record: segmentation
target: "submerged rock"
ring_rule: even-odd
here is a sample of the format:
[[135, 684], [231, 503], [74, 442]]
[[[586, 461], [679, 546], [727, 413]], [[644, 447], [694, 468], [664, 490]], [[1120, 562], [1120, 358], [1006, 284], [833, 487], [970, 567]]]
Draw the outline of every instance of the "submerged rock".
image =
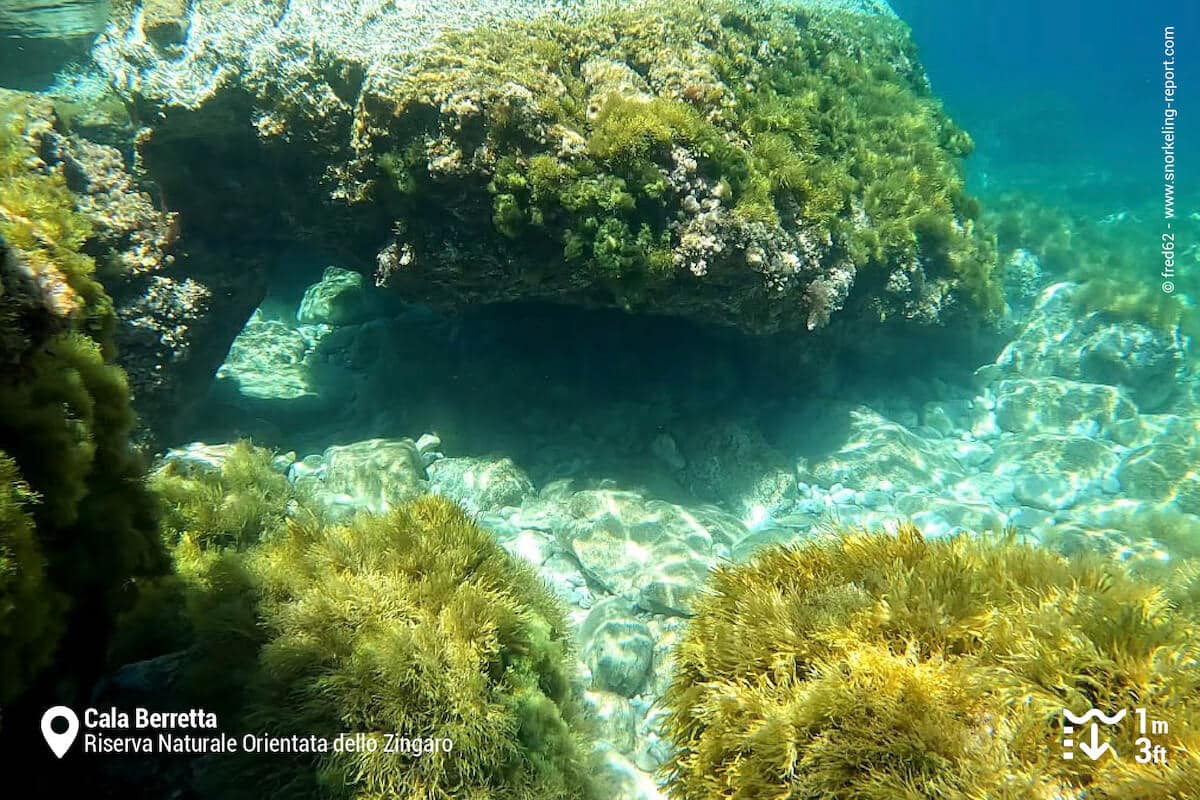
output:
[[1200, 449], [1182, 444], [1161, 443], [1140, 448], [1128, 453], [1115, 473], [1123, 494], [1136, 499], [1160, 503], [1170, 503], [1180, 511], [1191, 514], [1200, 514]]
[[297, 321], [302, 324], [324, 324], [332, 326], [346, 325], [364, 321], [367, 314], [363, 277], [360, 273], [331, 266], [325, 269], [322, 280], [306, 289], [297, 314]]
[[1108, 443], [1096, 438], [1050, 434], [1003, 438], [996, 446], [995, 473], [1013, 480], [1013, 495], [1021, 504], [1050, 511], [1060, 510], [1074, 506], [1087, 486], [1098, 488], [1106, 475], [1117, 466], [1119, 457]]
[[1109, 384], [1126, 390], [1142, 411], [1156, 411], [1164, 407], [1175, 393], [1185, 360], [1179, 332], [1175, 329], [1156, 328], [1142, 322], [1114, 318], [1106, 313], [1090, 311], [1081, 305], [1079, 285], [1061, 282], [1045, 290], [1030, 315], [1029, 322], [1016, 338], [1005, 347], [996, 361], [1000, 374], [1017, 377], [1038, 378], [1055, 377], [1096, 384]]
[[733, 518], [714, 509], [691, 510], [629, 492], [594, 490], [573, 494], [567, 507], [572, 518], [557, 531], [561, 541], [578, 563], [589, 580], [606, 593], [622, 596], [645, 610], [673, 615], [689, 614], [693, 599], [718, 557], [727, 556], [733, 543], [747, 534], [745, 528]]
[[[143, 13], [122, 13], [94, 53], [101, 71], [152, 124], [137, 143], [148, 173], [173, 200], [191, 238], [227, 242], [232, 232], [242, 248], [268, 254], [297, 239], [318, 243], [413, 300], [456, 311], [486, 303], [536, 299], [674, 315], [759, 333], [840, 326], [874, 331], [882, 318], [901, 326], [989, 316], [1001, 305], [991, 240], [978, 233], [957, 163], [972, 147], [932, 98], [907, 31], [883, 2], [848, 0], [752, 3], [740, 10], [707, 0], [679, 3], [564, 0], [382, 4], [360, 0], [195, 0], [185, 6], [158, 1]], [[900, 190], [889, 177], [898, 171], [922, 177]], [[858, 273], [868, 269], [883, 279], [860, 283]]]
[[897, 486], [917, 486], [930, 489], [955, 483], [964, 477], [964, 469], [947, 447], [921, 438], [903, 426], [888, 420], [870, 409], [863, 407], [852, 411], [847, 436], [835, 452], [813, 463], [809, 469], [818, 482], [828, 486], [839, 484], [859, 490], [888, 490]]
[[51, 81], [53, 75], [73, 61], [80, 61], [86, 58], [88, 48], [107, 23], [111, 7], [109, 0], [4, 0], [0, 5], [0, 85], [34, 89], [42, 88]]
[[225, 362], [218, 371], [217, 379], [226, 379], [235, 383], [237, 392], [248, 398], [293, 400], [318, 395], [310, 383], [306, 359], [308, 344], [300, 332], [282, 322], [262, 319], [256, 315], [234, 341]]
[[427, 468], [431, 491], [454, 499], [471, 512], [493, 511], [508, 506], [519, 506], [524, 499], [534, 493], [535, 488], [528, 475], [509, 458], [451, 458], [436, 459]]
[[328, 500], [334, 503], [366, 509], [374, 513], [383, 513], [409, 499], [428, 492], [428, 483], [420, 452], [411, 439], [373, 439], [342, 446], [329, 447], [324, 454], [325, 468], [323, 490]]
[[1093, 435], [1110, 433], [1116, 424], [1133, 419], [1138, 410], [1119, 388], [1110, 385], [1092, 384], [1055, 378], [1031, 378], [1000, 381], [996, 388], [996, 421], [1002, 430], [1014, 433], [1053, 433]]
[[613, 692], [624, 697], [631, 697], [642, 688], [651, 671], [653, 662], [654, 640], [648, 627], [636, 617], [628, 603], [619, 599], [610, 599], [597, 604], [590, 612], [580, 631], [583, 657], [592, 674], [592, 686], [596, 689]]
[[687, 443], [685, 473], [697, 495], [715, 499], [748, 521], [756, 523], [769, 516], [786, 510], [795, 499], [797, 487], [795, 471], [781, 453], [774, 449], [754, 427], [737, 421], [708, 421]]
[[596, 729], [598, 738], [613, 745], [622, 754], [631, 754], [636, 745], [636, 722], [633, 709], [628, 698], [610, 691], [589, 691], [584, 693], [584, 701], [589, 717]]

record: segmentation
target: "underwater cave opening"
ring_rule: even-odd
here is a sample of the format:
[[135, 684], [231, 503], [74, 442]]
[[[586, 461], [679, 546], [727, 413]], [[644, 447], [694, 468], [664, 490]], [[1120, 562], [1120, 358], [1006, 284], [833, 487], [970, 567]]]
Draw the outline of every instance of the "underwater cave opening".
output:
[[511, 457], [538, 484], [564, 477], [646, 488], [679, 501], [696, 498], [674, 473], [722, 438], [757, 451], [788, 452], [814, 458], [837, 443], [855, 405], [887, 406], [901, 385], [906, 399], [897, 414], [912, 416], [913, 398], [941, 397], [946, 385], [969, 387], [973, 368], [993, 343], [932, 330], [926, 337], [880, 337], [891, 349], [863, 348], [833, 328], [819, 336], [797, 333], [757, 336], [679, 318], [547, 303], [491, 304], [453, 315], [406, 303], [357, 272], [316, 266], [323, 261], [309, 254], [299, 267], [277, 270], [265, 300], [233, 345], [208, 394], [171, 444], [248, 439], [300, 457], [352, 442], [437, 435], [446, 454]]

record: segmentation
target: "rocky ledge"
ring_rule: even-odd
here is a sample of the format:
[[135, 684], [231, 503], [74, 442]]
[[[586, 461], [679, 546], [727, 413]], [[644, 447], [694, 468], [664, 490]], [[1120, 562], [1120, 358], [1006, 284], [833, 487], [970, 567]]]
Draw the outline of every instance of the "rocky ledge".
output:
[[[964, 191], [959, 162], [973, 146], [933, 98], [906, 29], [882, 2], [581, 2], [397, 4], [250, 0], [180, 3], [146, 0], [116, 20], [94, 49], [101, 72], [146, 127], [137, 137], [137, 159], [178, 221], [183, 243], [215, 265], [223, 254], [249, 276], [280, 269], [279, 254], [300, 244], [399, 292], [403, 298], [450, 311], [505, 301], [534, 300], [673, 315], [753, 333], [783, 331], [860, 341], [888, 328], [989, 320], [1002, 306], [993, 239], [976, 223], [977, 205]], [[262, 283], [248, 279], [225, 289], [234, 308], [248, 310], [261, 299]]]

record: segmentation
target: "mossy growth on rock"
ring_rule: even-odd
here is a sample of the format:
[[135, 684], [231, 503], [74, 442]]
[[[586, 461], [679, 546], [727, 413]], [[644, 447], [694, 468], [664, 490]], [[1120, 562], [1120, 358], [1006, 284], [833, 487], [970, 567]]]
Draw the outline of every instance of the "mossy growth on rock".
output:
[[[324, 754], [244, 754], [224, 757], [200, 770], [199, 794], [224, 798], [268, 796], [413, 799], [466, 798], [579, 800], [591, 796], [583, 717], [572, 681], [572, 654], [563, 608], [530, 568], [514, 560], [457, 506], [442, 498], [424, 497], [409, 501], [385, 516], [361, 515], [347, 525], [325, 525], [269, 466], [270, 453], [239, 444], [219, 470], [203, 470], [190, 477], [172, 469], [154, 480], [168, 500], [165, 533], [175, 548], [177, 571], [174, 586], [159, 581], [160, 595], [129, 618], [137, 627], [156, 617], [183, 619], [189, 655], [172, 702], [216, 710], [226, 732], [323, 737], [331, 741], [344, 734], [369, 738], [378, 749]], [[390, 735], [429, 742], [449, 739], [452, 749], [413, 755], [385, 751]], [[205, 507], [221, 490], [229, 493], [216, 510]]]
[[[978, 205], [965, 192], [959, 161], [973, 146], [930, 94], [906, 28], [892, 16], [798, 9], [790, 4], [693, 0], [616, 9], [575, 20], [517, 21], [498, 29], [448, 33], [393, 79], [368, 88], [356, 127], [361, 163], [379, 168], [372, 199], [397, 219], [395, 245], [381, 255], [380, 275], [435, 297], [439, 286], [466, 296], [539, 296], [689, 315], [758, 332], [790, 327], [819, 328], [851, 301], [869, 317], [935, 321], [952, 308], [986, 317], [1002, 305], [993, 272], [995, 240], [977, 225]], [[492, 252], [464, 258], [474, 241]], [[499, 292], [496, 271], [514, 271]]]
[[202, 613], [190, 604], [211, 602], [203, 597], [213, 590], [210, 572], [225, 554], [239, 553], [283, 533], [292, 519], [315, 519], [320, 515], [314, 503], [274, 467], [272, 452], [241, 440], [227, 449], [216, 464], [170, 458], [151, 473], [148, 483], [159, 505], [162, 546], [171, 559], [172, 569], [166, 574], [137, 579], [137, 602], [122, 615], [108, 658], [114, 667], [189, 647], [195, 638], [194, 619]]
[[188, 546], [203, 550], [244, 549], [281, 531], [290, 517], [314, 512], [307, 500], [272, 463], [272, 453], [247, 441], [242, 441], [233, 445], [217, 467], [187, 465], [175, 460], [169, 461], [153, 473], [150, 484], [158, 496], [162, 507], [162, 533], [168, 547], [177, 547], [185, 540], [193, 540]]
[[107, 344], [115, 323], [109, 299], [93, 276], [95, 263], [82, 250], [93, 230], [87, 218], [76, 210], [75, 200], [61, 172], [39, 168], [41, 161], [36, 145], [42, 132], [53, 127], [53, 114], [49, 101], [24, 94], [0, 90], [0, 238], [10, 248], [20, 252], [24, 268], [40, 285], [44, 297], [57, 315], [77, 318], [88, 331]]
[[[1184, 798], [1200, 779], [1200, 621], [1194, 591], [1167, 595], [1161, 585], [1132, 578], [1119, 564], [1100, 560], [1071, 559], [1004, 537], [960, 537], [929, 542], [907, 524], [895, 535], [849, 530], [794, 547], [765, 550], [748, 564], [718, 569], [676, 653], [676, 671], [666, 695], [668, 736], [679, 749], [668, 764], [670, 796], [687, 800], [722, 798], [905, 798], [934, 800], [1062, 798]], [[1125, 708], [1131, 721], [1103, 732], [1121, 757], [1063, 759], [1064, 708], [1079, 716], [1093, 707], [1110, 714]], [[1170, 732], [1155, 739], [1168, 750], [1168, 765], [1137, 764], [1135, 706], [1169, 723]]]
[[[37, 145], [53, 121], [46, 101], [0, 91], [0, 461], [5, 465], [0, 492], [7, 496], [4, 535], [15, 555], [5, 565], [11, 570], [0, 606], [42, 632], [42, 642], [19, 641], [25, 632], [0, 625], [0, 651], [37, 650], [15, 678], [5, 673], [0, 699], [18, 698], [47, 663], [44, 655], [54, 650], [60, 668], [55, 674], [58, 686], [85, 685], [99, 665], [114, 615], [127, 601], [128, 578], [162, 568], [153, 500], [142, 484], [143, 465], [128, 443], [134, 420], [125, 374], [112, 363], [115, 318], [109, 298], [93, 276], [93, 261], [83, 251], [91, 232], [61, 174], [40, 160]], [[45, 591], [31, 591], [41, 581]]]
[[[999, 249], [1005, 257], [1020, 247], [1038, 256], [1045, 271], [1056, 278], [1082, 284], [1074, 299], [1080, 315], [1099, 314], [1111, 319], [1141, 323], [1170, 334], [1178, 330], [1194, 339], [1200, 332], [1200, 316], [1190, 298], [1200, 293], [1200, 250], [1191, 243], [1198, 228], [1195, 219], [1177, 218], [1174, 233], [1160, 230], [1160, 210], [1145, 206], [1097, 219], [1093, 209], [1090, 213], [1052, 204], [1031, 195], [1006, 193], [988, 198], [988, 220], [997, 233]], [[1159, 264], [1152, 274], [1157, 275], [1169, 254], [1173, 274], [1163, 273], [1158, 280], [1147, 280], [1147, 243], [1151, 243], [1150, 258]], [[1170, 290], [1165, 290], [1163, 279], [1169, 279]]]
[[50, 661], [61, 627], [65, 599], [59, 596], [47, 585], [42, 554], [36, 539], [33, 521], [28, 512], [36, 498], [20, 478], [11, 459], [0, 457], [0, 644], [0, 702], [8, 702]]

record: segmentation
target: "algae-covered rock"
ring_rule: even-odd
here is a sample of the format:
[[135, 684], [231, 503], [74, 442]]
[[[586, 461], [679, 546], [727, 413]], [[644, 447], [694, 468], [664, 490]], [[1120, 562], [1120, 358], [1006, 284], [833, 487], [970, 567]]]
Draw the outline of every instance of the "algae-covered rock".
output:
[[[634, 712], [628, 698], [610, 691], [587, 691], [583, 697], [588, 712], [589, 720], [595, 728], [599, 739], [612, 744], [619, 752], [628, 754], [633, 751], [636, 741], [636, 724]], [[624, 793], [618, 797], [628, 797]]]
[[[51, 146], [57, 136], [45, 99], [0, 91], [0, 575], [0, 701], [13, 710], [13, 727], [25, 725], [22, 695], [37, 680], [59, 685], [65, 700], [84, 700], [80, 687], [94, 677], [104, 656], [113, 619], [127, 599], [130, 579], [162, 569], [153, 501], [142, 482], [145, 466], [129, 443], [135, 421], [126, 376], [114, 363], [116, 321], [112, 301], [97, 278], [97, 261], [88, 253], [103, 240], [102, 232]], [[13, 740], [3, 745], [14, 754], [22, 752], [27, 742]]]
[[882, 2], [740, 2], [705, 0], [619, 4], [598, 0], [405, 5], [305, 0], [196, 0], [172, 24], [183, 39], [166, 47], [146, 30], [146, 15], [124, 14], [96, 50], [96, 63], [153, 125], [138, 143], [149, 173], [174, 198], [191, 236], [218, 239], [256, 219], [257, 248], [299, 237], [319, 242], [410, 298], [457, 311], [483, 303], [533, 299], [664, 313], [759, 332], [820, 329], [834, 322], [870, 330], [886, 319], [902, 325], [991, 316], [1001, 305], [992, 239], [976, 224], [976, 204], [964, 191], [959, 161], [972, 147], [931, 94], [907, 31]]
[[[764, 551], [749, 564], [717, 569], [675, 653], [675, 671], [665, 696], [666, 732], [675, 748], [663, 775], [669, 796], [681, 800], [745, 797], [916, 798], [951, 800], [970, 798], [1172, 798], [1188, 796], [1200, 770], [1194, 751], [1200, 714], [1196, 565], [1184, 567], [1170, 582], [1179, 588], [1165, 591], [1158, 582], [1133, 577], [1122, 565], [1089, 557], [1070, 560], [1005, 536], [962, 536], [928, 541], [906, 524], [896, 534], [846, 530], [801, 545]], [[1170, 732], [1159, 743], [1180, 756], [1165, 765], [1116, 760], [1062, 759], [1064, 708], [1079, 716], [1096, 707], [1112, 714], [1128, 707], [1132, 696], [1150, 718], [1166, 718]], [[1137, 726], [1108, 726], [1104, 735], [1118, 753], [1136, 752]]]

